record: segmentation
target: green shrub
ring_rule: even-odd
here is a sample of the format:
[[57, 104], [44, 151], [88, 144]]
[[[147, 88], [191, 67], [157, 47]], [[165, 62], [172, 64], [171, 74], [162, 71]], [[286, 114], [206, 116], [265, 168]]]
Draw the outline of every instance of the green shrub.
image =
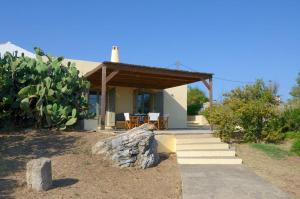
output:
[[287, 108], [282, 115], [282, 120], [284, 121], [282, 127], [282, 131], [286, 132], [289, 131], [300, 131], [300, 107], [296, 107], [298, 108]]
[[296, 132], [292, 131], [288, 132], [286, 132], [285, 135], [285, 139], [300, 139], [300, 131]]
[[232, 138], [233, 139], [237, 140], [241, 140], [240, 133], [241, 129], [237, 129], [238, 123], [238, 119], [234, 113], [233, 110], [228, 107], [221, 104], [215, 104], [213, 107], [212, 112], [209, 111], [211, 110], [207, 110], [203, 111], [204, 117], [208, 118], [209, 122], [213, 124], [217, 129], [216, 133], [223, 141], [230, 142]]
[[203, 103], [207, 102], [208, 100], [203, 91], [202, 91], [198, 88], [188, 87], [187, 96], [187, 114], [190, 115], [197, 115], [200, 110], [203, 106]]
[[257, 80], [254, 84], [232, 90], [231, 92], [224, 94], [225, 98], [223, 102], [213, 107], [212, 113], [208, 112], [205, 113], [209, 121], [217, 128], [217, 132], [222, 139], [229, 141], [232, 139], [238, 139], [239, 141], [252, 142], [277, 142], [283, 139], [284, 137], [278, 129], [280, 125], [278, 106], [278, 102], [276, 99], [276, 89], [266, 86], [263, 81]]
[[299, 156], [300, 156], [300, 139], [296, 139], [298, 140], [295, 140], [293, 144], [292, 143], [291, 151], [295, 153]]
[[197, 115], [199, 111], [202, 107], [202, 105], [198, 104], [190, 104], [192, 105], [188, 105], [187, 108], [187, 114], [190, 115]]
[[7, 52], [4, 57], [0, 59], [0, 120], [6, 122], [0, 125], [5, 125], [10, 122], [16, 125], [24, 126], [29, 125], [34, 125], [37, 127], [59, 128], [64, 129], [75, 124], [77, 120], [89, 116], [87, 98], [85, 94], [89, 88], [89, 82], [84, 78], [79, 75], [79, 72], [76, 68], [74, 63], [65, 65], [62, 57], [53, 57], [44, 54], [42, 50], [36, 48], [36, 60], [25, 56], [18, 57], [14, 56]]

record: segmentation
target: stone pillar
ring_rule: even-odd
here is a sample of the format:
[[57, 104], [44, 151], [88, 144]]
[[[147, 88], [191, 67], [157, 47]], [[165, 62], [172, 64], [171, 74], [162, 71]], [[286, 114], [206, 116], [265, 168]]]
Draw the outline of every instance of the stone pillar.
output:
[[27, 187], [37, 191], [45, 191], [51, 188], [52, 184], [52, 175], [51, 160], [47, 158], [38, 158], [40, 159], [35, 159], [28, 162], [27, 165], [26, 179], [27, 181]]

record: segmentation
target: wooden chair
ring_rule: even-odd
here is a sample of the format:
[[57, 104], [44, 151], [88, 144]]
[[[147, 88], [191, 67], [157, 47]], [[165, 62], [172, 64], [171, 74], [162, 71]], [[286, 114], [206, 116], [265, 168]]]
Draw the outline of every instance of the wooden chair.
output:
[[160, 129], [159, 118], [160, 113], [148, 113], [148, 123], [150, 124], [154, 124], [157, 129]]
[[127, 129], [131, 129], [135, 127], [138, 127], [139, 125], [139, 118], [135, 116], [130, 116], [130, 114], [128, 113], [124, 113], [125, 121], [125, 128]]
[[149, 116], [148, 115], [143, 117], [143, 122], [144, 124], [149, 122]]
[[165, 114], [159, 118], [160, 129], [168, 129], [168, 124], [169, 114]]

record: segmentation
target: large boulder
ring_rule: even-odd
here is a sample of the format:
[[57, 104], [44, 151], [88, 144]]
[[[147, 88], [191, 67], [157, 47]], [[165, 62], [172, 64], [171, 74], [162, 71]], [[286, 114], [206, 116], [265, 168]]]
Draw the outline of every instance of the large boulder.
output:
[[41, 158], [37, 159], [34, 159], [28, 162], [26, 166], [27, 171], [26, 172], [27, 187], [38, 191], [45, 191], [51, 188], [52, 184], [52, 175], [51, 160], [47, 158]]
[[149, 124], [145, 124], [130, 130], [122, 134], [109, 138], [100, 141], [95, 144], [92, 148], [92, 154], [104, 154], [106, 158], [110, 159], [116, 165], [123, 167], [130, 167], [134, 166], [139, 167], [143, 169], [151, 167], [156, 165], [159, 161], [159, 156], [157, 152], [157, 145], [154, 132], [153, 133], [154, 126]]

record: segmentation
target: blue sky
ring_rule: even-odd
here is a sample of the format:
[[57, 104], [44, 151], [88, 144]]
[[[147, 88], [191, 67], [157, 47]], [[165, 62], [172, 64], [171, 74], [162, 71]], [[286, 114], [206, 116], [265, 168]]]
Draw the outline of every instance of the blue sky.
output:
[[[1, 3], [0, 14], [1, 21], [0, 32], [0, 43], [10, 41], [29, 50], [37, 46], [54, 55], [62, 55], [69, 58], [100, 61], [110, 60], [111, 45], [119, 45], [121, 62], [175, 68], [175, 62], [179, 61], [183, 64], [180, 68], [214, 73], [216, 78], [214, 80], [214, 96], [216, 100], [222, 99], [222, 93], [228, 91], [237, 86], [242, 86], [244, 82], [252, 82], [259, 77], [267, 81], [272, 80], [279, 84], [279, 93], [283, 99], [289, 99], [289, 90], [295, 83], [295, 79], [300, 69], [300, 0], [272, 0], [268, 1], [260, 0], [245, 1], [241, 0], [213, 1], [179, 1], [173, 0], [153, 1], [93, 1], [89, 0], [79, 1], [46, 1], [11, 1], [5, 0]], [[225, 81], [220, 79], [238, 80], [242, 82], [235, 82]], [[200, 87], [204, 89], [202, 85], [198, 83]]]

